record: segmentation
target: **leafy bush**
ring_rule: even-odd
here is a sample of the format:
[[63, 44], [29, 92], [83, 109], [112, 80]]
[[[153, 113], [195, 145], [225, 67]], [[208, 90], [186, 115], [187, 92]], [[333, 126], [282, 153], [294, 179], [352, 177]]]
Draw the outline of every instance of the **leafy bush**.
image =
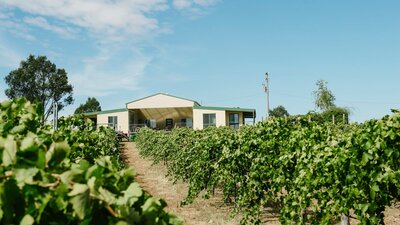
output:
[[[41, 126], [37, 106], [23, 99], [16, 99], [0, 103], [0, 224], [134, 224], [181, 224], [180, 220], [164, 211], [165, 201], [154, 199], [144, 192], [134, 180], [134, 172], [130, 169], [121, 169], [116, 157], [115, 148], [110, 151], [100, 148], [101, 144], [106, 148], [114, 146], [114, 142], [108, 144], [101, 141], [112, 140], [109, 132], [104, 130], [97, 130], [89, 125], [82, 124], [73, 118], [68, 119], [61, 123], [61, 129], [55, 132], [47, 126]], [[94, 152], [101, 150], [99, 154]]]
[[71, 148], [70, 160], [77, 160], [84, 159], [94, 164], [95, 159], [101, 156], [110, 156], [116, 160], [120, 169], [124, 166], [120, 153], [118, 140], [116, 138], [114, 130], [104, 126], [96, 127], [94, 123], [90, 120], [86, 119], [79, 115], [76, 115], [59, 119], [59, 125], [56, 134], [57, 138], [63, 140], [67, 141]]

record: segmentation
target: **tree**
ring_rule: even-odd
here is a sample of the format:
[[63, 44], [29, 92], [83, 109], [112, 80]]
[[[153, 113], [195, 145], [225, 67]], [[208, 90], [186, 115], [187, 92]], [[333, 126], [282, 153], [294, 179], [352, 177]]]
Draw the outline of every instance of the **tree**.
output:
[[68, 79], [66, 71], [58, 68], [44, 56], [38, 56], [30, 55], [25, 61], [21, 61], [19, 68], [12, 71], [5, 77], [5, 81], [9, 87], [5, 92], [6, 96], [10, 98], [24, 97], [32, 102], [36, 101], [43, 108], [44, 112], [42, 122], [44, 122], [52, 112], [53, 108], [53, 103], [55, 100], [58, 104], [58, 110], [62, 109], [66, 106], [72, 104], [74, 99], [72, 98], [73, 88], [68, 82]]
[[101, 111], [101, 107], [99, 102], [98, 102], [96, 98], [91, 98], [89, 97], [86, 102], [85, 104], [80, 104], [80, 106], [75, 110], [75, 114], [81, 114], [86, 112], [90, 112]]
[[269, 111], [269, 115], [275, 117], [282, 117], [289, 116], [289, 113], [287, 111], [284, 106], [280, 105], [275, 108]]
[[349, 123], [349, 119], [350, 111], [348, 108], [342, 107], [333, 106], [328, 109], [322, 112], [309, 111], [306, 115], [310, 118], [310, 120], [314, 121], [318, 123], [327, 123], [325, 122], [331, 123], [333, 122], [337, 124], [338, 123], [342, 123], [346, 124]]
[[333, 106], [321, 113], [321, 118], [322, 116], [323, 121], [327, 121], [337, 123], [345, 123], [345, 124], [349, 122], [348, 119], [348, 118], [350, 114], [350, 110], [346, 108]]
[[317, 90], [313, 92], [313, 93], [315, 100], [315, 106], [323, 111], [325, 111], [329, 109], [331, 107], [335, 106], [334, 102], [336, 98], [335, 97], [331, 91], [327, 88], [327, 82], [323, 80], [319, 80], [316, 82], [317, 88]]

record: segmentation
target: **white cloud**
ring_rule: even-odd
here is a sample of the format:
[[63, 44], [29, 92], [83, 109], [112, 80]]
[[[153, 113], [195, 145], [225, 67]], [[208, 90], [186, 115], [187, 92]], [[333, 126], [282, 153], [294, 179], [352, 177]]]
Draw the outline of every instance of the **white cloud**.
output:
[[220, 0], [192, 0], [197, 4], [203, 6], [209, 6], [217, 4], [219, 1]]
[[99, 35], [103, 38], [108, 38], [112, 40], [118, 40], [122, 37], [136, 37], [147, 34], [160, 28], [158, 21], [150, 16], [154, 12], [167, 10], [168, 6], [166, 0], [116, 0], [112, 1], [108, 0], [87, 0], [83, 1], [79, 0], [60, 1], [48, 0], [2, 0], [2, 4], [10, 8], [17, 8], [28, 13], [41, 16], [32, 21], [32, 18], [27, 21], [46, 29], [52, 30], [57, 33], [63, 33], [64, 31], [45, 21], [43, 17], [47, 17], [61, 21], [68, 24], [87, 29], [92, 34]]
[[77, 33], [77, 30], [69, 27], [63, 27], [49, 24], [47, 20], [45, 18], [41, 17], [25, 17], [23, 20], [25, 23], [40, 27], [40, 28], [51, 31], [60, 35], [64, 38], [69, 39], [73, 38], [75, 37], [75, 33]]
[[[168, 10], [171, 3], [175, 9], [182, 10], [188, 10], [192, 12], [202, 12], [199, 8], [207, 7], [215, 4], [221, 0], [84, 0], [23, 0], [1, 0], [0, 5], [0, 23], [14, 23], [21, 27], [23, 23], [40, 27], [40, 28], [54, 32], [60, 35], [64, 38], [73, 38], [77, 32], [77, 28], [81, 28], [87, 31], [92, 37], [101, 42], [110, 42], [123, 41], [128, 39], [140, 40], [144, 38], [168, 31], [166, 27], [157, 20], [155, 13]], [[6, 13], [16, 8], [29, 14], [23, 21], [18, 20], [15, 16], [10, 16]], [[30, 33], [20, 28], [16, 33], [20, 36]], [[25, 38], [33, 40], [31, 35]]]
[[[82, 60], [83, 68], [78, 67], [69, 70], [69, 77], [74, 87], [74, 94], [84, 96], [103, 96], [120, 92], [139, 89], [140, 79], [153, 58], [145, 55], [135, 47], [141, 41], [168, 31], [169, 24], [164, 24], [157, 19], [157, 13], [169, 10], [182, 10], [192, 12], [215, 4], [220, 0], [84, 0], [0, 0], [0, 31], [9, 32], [17, 36], [43, 44], [46, 40], [40, 38], [34, 39], [33, 26], [56, 33], [64, 38], [80, 37], [73, 41], [81, 40], [82, 34], [89, 34], [89, 40], [93, 40], [97, 45], [92, 45], [99, 47], [99, 53], [93, 57]], [[0, 47], [0, 60], [13, 53], [8, 53], [7, 47]], [[24, 57], [15, 55], [5, 62], [0, 62], [9, 65], [14, 64], [16, 59], [20, 60]], [[12, 12], [16, 9], [24, 12], [22, 18]], [[121, 54], [125, 54], [126, 58], [120, 58]], [[49, 47], [44, 47], [49, 51]]]
[[13, 20], [12, 15], [2, 14], [0, 10], [0, 31], [7, 32], [9, 32], [16, 36], [24, 39], [30, 41], [35, 40], [35, 37], [29, 33], [30, 29], [22, 23], [17, 20]]
[[192, 5], [192, 1], [190, 0], [174, 0], [173, 3], [174, 7], [178, 8], [176, 9], [181, 9], [190, 8]]
[[211, 6], [216, 4], [220, 0], [173, 0], [173, 3], [174, 7], [181, 10], [182, 9], [195, 9], [194, 7], [198, 6], [203, 7]]

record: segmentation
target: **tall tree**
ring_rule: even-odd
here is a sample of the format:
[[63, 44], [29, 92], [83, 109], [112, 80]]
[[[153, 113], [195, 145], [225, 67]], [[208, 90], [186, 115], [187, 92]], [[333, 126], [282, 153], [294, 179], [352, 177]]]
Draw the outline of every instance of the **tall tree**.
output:
[[75, 110], [75, 114], [79, 114], [87, 112], [90, 112], [101, 111], [101, 107], [100, 104], [95, 97], [91, 98], [89, 97], [86, 102], [85, 104], [80, 104], [80, 106]]
[[316, 82], [317, 88], [317, 90], [313, 92], [313, 93], [315, 100], [315, 106], [319, 109], [323, 111], [325, 111], [329, 109], [331, 107], [335, 106], [334, 102], [336, 98], [335, 97], [331, 91], [327, 88], [327, 82], [323, 80], [319, 80]]
[[275, 108], [269, 111], [269, 115], [275, 117], [282, 117], [289, 116], [289, 114], [287, 110], [286, 110], [284, 106], [280, 105]]
[[58, 102], [58, 110], [62, 109], [66, 106], [73, 103], [73, 99], [72, 95], [73, 91], [73, 87], [68, 82], [66, 70], [57, 68], [55, 64], [48, 60], [46, 56], [38, 56], [30, 55], [25, 61], [21, 61], [19, 68], [12, 71], [5, 77], [5, 81], [9, 87], [5, 92], [6, 96], [10, 98], [24, 97], [31, 101], [37, 101], [44, 109], [43, 122], [45, 121], [52, 112], [53, 108], [53, 101]]

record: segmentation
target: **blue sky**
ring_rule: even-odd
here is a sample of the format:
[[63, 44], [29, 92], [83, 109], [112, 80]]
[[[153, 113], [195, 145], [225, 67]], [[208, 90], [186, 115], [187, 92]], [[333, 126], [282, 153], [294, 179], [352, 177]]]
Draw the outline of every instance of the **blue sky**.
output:
[[378, 118], [390, 113], [390, 109], [400, 107], [400, 2], [395, 0], [384, 0], [380, 1], [364, 0], [313, 1], [309, 0], [288, 1], [200, 0], [74, 0], [66, 1], [44, 0], [0, 0], [0, 100], [4, 100], [5, 76], [31, 54], [46, 56], [59, 67], [65, 69], [74, 88], [75, 103], [64, 110], [61, 114], [66, 115], [70, 114], [89, 97], [96, 97], [104, 110], [124, 107], [126, 102], [159, 92], [163, 92], [195, 100], [204, 105], [255, 108], [259, 119], [266, 114], [266, 98], [262, 87], [265, 71], [270, 73], [270, 108], [282, 105], [292, 114], [303, 114], [315, 109], [312, 95], [317, 80], [322, 79], [328, 82], [328, 87], [336, 97], [336, 105], [349, 108], [352, 112], [351, 120], [361, 122], [367, 119]]

